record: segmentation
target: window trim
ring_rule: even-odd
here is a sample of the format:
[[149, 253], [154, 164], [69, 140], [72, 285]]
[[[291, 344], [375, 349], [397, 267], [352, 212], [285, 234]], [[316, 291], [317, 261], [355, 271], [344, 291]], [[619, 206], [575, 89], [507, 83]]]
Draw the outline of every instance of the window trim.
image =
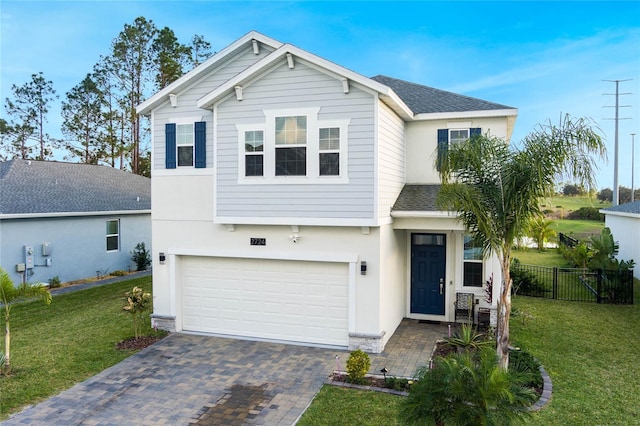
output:
[[[246, 178], [260, 178], [264, 177], [264, 139], [265, 139], [263, 130], [258, 130], [246, 129], [240, 133], [243, 137], [243, 153], [242, 170], [242, 175]], [[262, 175], [246, 175], [246, 161], [248, 156], [260, 156], [262, 159]], [[248, 132], [258, 133], [258, 132], [262, 134], [262, 151], [246, 151], [247, 135]]]
[[[236, 124], [238, 149], [238, 184], [345, 184], [349, 182], [347, 166], [348, 162], [348, 132], [351, 119], [318, 119], [321, 107], [308, 107], [306, 108], [294, 108], [271, 110], [264, 110], [264, 119], [263, 123], [245, 124]], [[275, 135], [275, 117], [287, 117], [290, 116], [307, 116], [306, 167], [306, 176], [275, 176], [275, 156], [276, 152]], [[332, 175], [320, 176], [319, 171], [319, 160], [320, 156], [319, 143], [319, 128], [339, 128], [340, 136], [339, 163], [339, 175]], [[244, 132], [263, 130], [263, 176], [246, 176], [244, 153]], [[295, 147], [303, 145], [278, 145], [282, 147]]]
[[[105, 235], [106, 251], [107, 253], [116, 252], [120, 252], [121, 242], [121, 232], [120, 219], [109, 219], [105, 221], [106, 227], [106, 237]], [[117, 233], [113, 234], [109, 234], [109, 222], [117, 222]], [[117, 241], [117, 248], [109, 250], [109, 238], [114, 238], [112, 237], [116, 237]]]

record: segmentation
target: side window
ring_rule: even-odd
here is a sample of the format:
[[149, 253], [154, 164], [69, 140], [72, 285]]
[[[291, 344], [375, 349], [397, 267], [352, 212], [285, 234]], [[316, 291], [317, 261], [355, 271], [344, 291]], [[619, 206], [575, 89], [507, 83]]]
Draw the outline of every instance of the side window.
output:
[[340, 128], [336, 127], [332, 128], [319, 128], [319, 176], [339, 176], [340, 172]]
[[456, 143], [463, 142], [469, 139], [469, 129], [450, 129], [449, 132], [449, 141], [451, 144]]
[[107, 252], [115, 251], [119, 251], [120, 246], [119, 242], [120, 234], [119, 220], [108, 220], [106, 223], [106, 248]]
[[472, 136], [481, 134], [481, 128], [471, 128], [467, 129], [438, 129], [437, 134], [437, 145], [436, 168], [439, 172], [443, 163], [447, 157], [448, 149], [450, 143], [457, 143], [462, 142], [468, 139]]
[[176, 127], [177, 162], [177, 167], [190, 167], [194, 165], [194, 133], [193, 124], [177, 124]]
[[263, 176], [264, 172], [264, 132], [260, 130], [261, 131], [245, 131], [245, 176]]
[[464, 265], [463, 276], [463, 286], [468, 287], [482, 287], [483, 283], [483, 260], [482, 247], [469, 235], [464, 235], [464, 252], [463, 261]]
[[307, 116], [290, 116], [288, 117], [276, 117], [275, 124], [275, 176], [306, 176], [306, 170]]

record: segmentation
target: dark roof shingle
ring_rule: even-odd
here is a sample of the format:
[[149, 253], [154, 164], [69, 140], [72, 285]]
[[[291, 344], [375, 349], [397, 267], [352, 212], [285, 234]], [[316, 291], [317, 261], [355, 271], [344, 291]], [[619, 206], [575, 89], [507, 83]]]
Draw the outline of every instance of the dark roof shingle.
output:
[[150, 179], [106, 166], [71, 163], [14, 159], [0, 164], [0, 214], [43, 214], [73, 212], [102, 212], [136, 210], [150, 210], [151, 204]]
[[434, 184], [430, 185], [405, 185], [402, 190], [392, 208], [392, 211], [440, 211], [436, 204], [436, 199], [441, 186], [438, 184]]
[[428, 113], [463, 112], [496, 110], [515, 109], [515, 108], [438, 89], [409, 82], [381, 75], [378, 75], [371, 78], [371, 79], [387, 86], [393, 90], [415, 114]]

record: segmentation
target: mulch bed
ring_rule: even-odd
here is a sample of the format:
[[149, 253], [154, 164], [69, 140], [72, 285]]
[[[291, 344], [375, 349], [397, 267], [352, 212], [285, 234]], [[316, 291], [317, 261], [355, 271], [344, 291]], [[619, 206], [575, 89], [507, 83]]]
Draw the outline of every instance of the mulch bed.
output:
[[145, 348], [155, 343], [166, 336], [141, 336], [139, 337], [133, 337], [117, 343], [116, 348], [120, 350], [140, 350]]

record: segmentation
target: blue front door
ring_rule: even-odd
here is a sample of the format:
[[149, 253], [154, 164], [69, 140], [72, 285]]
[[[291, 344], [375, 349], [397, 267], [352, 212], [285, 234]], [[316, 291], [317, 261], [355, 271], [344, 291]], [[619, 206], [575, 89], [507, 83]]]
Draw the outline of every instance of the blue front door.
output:
[[445, 271], [446, 261], [445, 257], [446, 239], [444, 234], [412, 234], [411, 255], [411, 313], [439, 315], [445, 315]]

